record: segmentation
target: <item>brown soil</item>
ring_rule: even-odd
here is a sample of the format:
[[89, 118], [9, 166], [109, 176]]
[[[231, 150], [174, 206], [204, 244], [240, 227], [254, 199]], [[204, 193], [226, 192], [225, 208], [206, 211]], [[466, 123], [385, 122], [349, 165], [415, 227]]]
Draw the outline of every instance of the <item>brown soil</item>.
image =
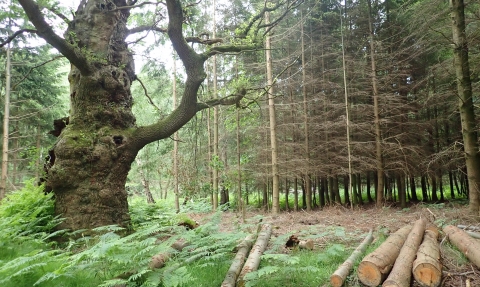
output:
[[[377, 208], [373, 206], [364, 206], [353, 210], [341, 206], [327, 207], [321, 210], [290, 212], [283, 212], [275, 216], [260, 210], [249, 210], [246, 214], [246, 223], [250, 223], [251, 229], [255, 229], [255, 223], [260, 221], [272, 224], [273, 228], [272, 238], [284, 236], [287, 240], [293, 233], [300, 238], [306, 235], [342, 228], [346, 231], [341, 243], [354, 248], [362, 241], [365, 233], [372, 229], [377, 236], [381, 233], [387, 235], [395, 231], [406, 224], [412, 223], [421, 216], [427, 218], [430, 222], [438, 225], [449, 224], [455, 225], [459, 224], [480, 226], [480, 222], [468, 216], [467, 207], [450, 203], [440, 205], [430, 205], [418, 204], [404, 210], [394, 207]], [[465, 261], [458, 251], [454, 251], [441, 233], [439, 238], [442, 252], [443, 277], [441, 286], [452, 287], [468, 286], [465, 281], [470, 281], [470, 286], [480, 286], [480, 270], [470, 263]], [[237, 230], [242, 223], [242, 214], [228, 211], [222, 214], [221, 230], [227, 232]], [[319, 251], [334, 240], [338, 241], [339, 237], [324, 236], [315, 239], [315, 249]], [[203, 214], [191, 214], [191, 217], [201, 223], [208, 218]], [[285, 247], [269, 246], [269, 248], [277, 248], [277, 252], [290, 252]], [[360, 286], [357, 279], [350, 286]], [[411, 286], [419, 286], [416, 282]]]

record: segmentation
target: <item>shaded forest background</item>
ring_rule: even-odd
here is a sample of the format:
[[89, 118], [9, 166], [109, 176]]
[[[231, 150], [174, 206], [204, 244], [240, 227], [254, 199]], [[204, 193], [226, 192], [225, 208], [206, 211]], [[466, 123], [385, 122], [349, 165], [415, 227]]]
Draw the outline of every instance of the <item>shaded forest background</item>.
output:
[[[152, 193], [154, 198], [163, 198], [172, 194], [176, 180], [179, 187], [178, 196], [185, 200], [205, 198], [215, 204], [213, 197], [218, 192], [221, 204], [229, 201], [237, 205], [239, 191], [245, 203], [254, 203], [267, 209], [271, 203], [272, 179], [269, 115], [267, 96], [272, 94], [275, 104], [276, 130], [280, 189], [290, 204], [282, 208], [305, 209], [336, 203], [349, 204], [375, 200], [378, 177], [377, 142], [381, 147], [385, 199], [406, 206], [407, 201], [440, 201], [448, 198], [467, 197], [468, 192], [453, 54], [452, 30], [449, 4], [444, 1], [372, 1], [347, 1], [341, 5], [335, 1], [305, 1], [288, 14], [275, 16], [283, 19], [270, 31], [273, 83], [272, 90], [268, 90], [265, 50], [260, 49], [235, 55], [224, 55], [207, 63], [208, 79], [202, 87], [200, 99], [227, 96], [238, 86], [248, 86], [246, 98], [236, 107], [218, 107], [200, 113], [177, 134], [178, 151], [174, 154], [174, 140], [168, 140], [150, 144], [140, 152], [134, 167], [130, 173], [127, 187], [130, 193]], [[55, 52], [33, 40], [33, 35], [25, 34], [11, 42], [12, 62], [12, 91], [10, 113], [8, 190], [18, 189], [27, 178], [42, 176], [43, 162], [54, 139], [49, 133], [53, 121], [68, 114], [65, 62]], [[137, 73], [144, 86], [136, 82], [133, 89], [138, 124], [148, 124], [172, 110], [174, 105], [173, 90], [181, 91], [183, 73], [173, 69], [173, 61], [165, 60], [165, 52], [158, 53], [158, 46], [165, 42], [164, 35], [156, 33], [152, 44], [151, 35], [147, 32], [131, 40], [138, 48], [135, 56], [141, 59], [143, 66]], [[262, 5], [261, 1], [236, 1], [215, 3], [203, 0], [199, 5], [188, 8], [187, 21], [198, 31], [211, 31], [214, 24], [217, 38], [234, 39], [235, 27]], [[480, 5], [475, 1], [467, 1], [465, 8], [466, 28], [475, 109], [478, 113], [480, 42]], [[2, 39], [13, 33], [26, 21], [17, 3], [2, 1], [1, 28]], [[138, 26], [157, 18], [156, 12], [147, 8], [131, 20]], [[376, 121], [374, 97], [375, 92], [378, 97], [378, 117]], [[6, 46], [1, 49], [1, 61], [6, 62]], [[5, 89], [5, 71], [2, 71], [2, 97]], [[68, 8], [53, 4], [54, 9], [69, 12]], [[347, 134], [346, 107], [349, 113], [349, 138]], [[381, 130], [380, 142], [376, 136], [376, 122]], [[376, 65], [376, 72], [372, 74], [372, 58]], [[173, 168], [176, 157], [178, 169]], [[348, 189], [350, 177], [352, 194]]]

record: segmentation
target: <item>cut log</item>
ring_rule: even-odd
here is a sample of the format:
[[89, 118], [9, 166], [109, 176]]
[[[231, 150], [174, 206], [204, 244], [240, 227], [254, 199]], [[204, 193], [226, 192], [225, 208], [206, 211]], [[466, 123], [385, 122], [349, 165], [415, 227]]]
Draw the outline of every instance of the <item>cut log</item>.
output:
[[354, 251], [346, 261], [331, 275], [330, 280], [332, 286], [337, 287], [342, 286], [346, 278], [351, 271], [355, 262], [365, 251], [368, 245], [373, 241], [373, 236], [371, 228], [370, 231], [362, 242]]
[[237, 252], [235, 257], [231, 265], [221, 286], [224, 287], [235, 287], [235, 283], [240, 272], [243, 266], [248, 253], [252, 247], [254, 239], [254, 235], [248, 235], [237, 247]]
[[469, 231], [465, 231], [469, 236], [476, 239], [480, 239], [480, 233]]
[[257, 270], [260, 263], [260, 258], [266, 248], [272, 232], [272, 228], [270, 224], [262, 224], [261, 230], [255, 243], [249, 255], [247, 260], [244, 265], [237, 280], [237, 287], [244, 287], [245, 283], [244, 276], [248, 273]]
[[[156, 269], [163, 268], [168, 260], [169, 260], [173, 252], [168, 251], [164, 251], [152, 256], [151, 260], [149, 264], [149, 268], [153, 270]], [[176, 241], [170, 246], [174, 249], [178, 251], [182, 251], [185, 247], [189, 245], [190, 244], [182, 239], [180, 239]]]
[[[166, 263], [170, 258], [173, 252], [165, 251], [157, 254], [152, 257], [149, 263], [149, 268], [152, 270], [159, 269], [164, 267]], [[178, 251], [181, 251], [190, 244], [183, 239], [179, 239], [172, 244], [170, 247]], [[120, 274], [113, 279], [123, 279], [127, 280], [133, 275], [137, 273], [137, 269]], [[117, 284], [113, 287], [126, 287], [128, 284]], [[156, 244], [162, 241], [157, 239]]]
[[314, 250], [314, 243], [312, 239], [308, 239], [306, 240], [300, 240], [298, 245], [300, 249]]
[[480, 268], [480, 242], [470, 237], [467, 233], [460, 229], [454, 226], [448, 225], [443, 228], [443, 230], [452, 244], [456, 246], [469, 260], [479, 268]]
[[404, 244], [401, 249], [398, 257], [389, 275], [385, 281], [382, 285], [384, 287], [406, 287], [410, 286], [411, 277], [412, 273], [413, 262], [423, 238], [426, 226], [426, 219], [420, 217], [415, 223]]
[[480, 239], [480, 233], [476, 232], [472, 232], [475, 231], [480, 231], [480, 227], [472, 226], [461, 225], [457, 225], [458, 228], [463, 230], [470, 236], [477, 239]]
[[458, 228], [466, 230], [479, 231], [480, 231], [480, 227], [468, 225], [457, 225]]
[[439, 230], [437, 226], [436, 225], [429, 222], [428, 221], [425, 231], [428, 231], [426, 230], [433, 232], [434, 237], [438, 239], [439, 234]]
[[441, 282], [442, 270], [442, 266], [440, 262], [440, 250], [439, 245], [437, 240], [438, 236], [438, 231], [433, 231], [430, 229], [425, 231], [424, 237], [423, 241], [418, 250], [416, 259], [413, 263], [413, 267], [412, 272], [415, 279], [420, 286], [427, 287], [435, 287], [439, 286]]
[[359, 265], [357, 271], [359, 279], [364, 285], [371, 286], [379, 286], [387, 276], [391, 269], [406, 239], [412, 228], [411, 224], [403, 227], [388, 237], [386, 241], [381, 244], [376, 250], [366, 256]]

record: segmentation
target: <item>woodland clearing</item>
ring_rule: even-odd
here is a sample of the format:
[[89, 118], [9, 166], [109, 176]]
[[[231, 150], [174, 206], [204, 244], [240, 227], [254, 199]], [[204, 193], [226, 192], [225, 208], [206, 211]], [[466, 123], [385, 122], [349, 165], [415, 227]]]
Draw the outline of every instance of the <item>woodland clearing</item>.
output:
[[[404, 209], [393, 207], [378, 208], [367, 205], [353, 210], [339, 205], [331, 207], [326, 207], [321, 210], [292, 212], [283, 212], [275, 216], [260, 210], [252, 209], [246, 212], [246, 222], [251, 223], [260, 221], [271, 224], [274, 228], [266, 252], [275, 248], [276, 253], [290, 254], [292, 250], [283, 246], [273, 246], [278, 239], [286, 238], [293, 234], [297, 235], [300, 239], [308, 237], [314, 239], [314, 252], [320, 254], [330, 245], [340, 243], [346, 246], [344, 257], [347, 258], [353, 249], [361, 242], [368, 231], [372, 228], [375, 237], [373, 244], [381, 237], [385, 238], [405, 225], [414, 223], [418, 218], [422, 217], [440, 227], [447, 224], [455, 225], [460, 224], [475, 226], [479, 226], [478, 221], [468, 215], [467, 207], [453, 202], [448, 202], [437, 204], [416, 204]], [[446, 240], [445, 234], [441, 233], [438, 239], [441, 247], [442, 277], [442, 282], [440, 286], [480, 286], [480, 271]], [[242, 222], [241, 214], [226, 210], [221, 217], [220, 229], [225, 232], [234, 232]], [[344, 286], [365, 286], [359, 282], [356, 275], [357, 263]], [[340, 228], [344, 230], [343, 238], [327, 236], [314, 236], [335, 228]], [[201, 225], [210, 217], [203, 213], [189, 213], [190, 217], [196, 220]], [[330, 286], [328, 282], [319, 282], [321, 286]], [[411, 286], [420, 286], [414, 279]], [[362, 258], [368, 254], [364, 253]], [[470, 285], [466, 285], [467, 280]]]

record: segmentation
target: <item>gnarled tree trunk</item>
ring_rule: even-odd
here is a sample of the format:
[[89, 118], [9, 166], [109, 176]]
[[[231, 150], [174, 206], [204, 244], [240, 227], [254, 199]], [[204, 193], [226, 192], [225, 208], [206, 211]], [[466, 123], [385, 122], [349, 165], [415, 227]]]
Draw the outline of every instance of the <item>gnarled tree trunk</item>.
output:
[[[46, 184], [47, 190], [55, 192], [56, 213], [67, 219], [59, 227], [75, 230], [113, 224], [127, 227], [129, 220], [127, 196], [125, 185], [128, 172], [139, 150], [149, 143], [169, 137], [192, 118], [198, 111], [217, 105], [229, 105], [238, 103], [245, 94], [245, 90], [227, 97], [201, 103], [197, 103], [197, 92], [205, 77], [204, 62], [213, 55], [233, 49], [242, 50], [233, 46], [213, 47], [203, 54], [195, 53], [183, 35], [182, 27], [184, 18], [180, 0], [166, 0], [169, 21], [167, 29], [151, 26], [139, 27], [129, 30], [125, 24], [136, 1], [118, 0], [82, 0], [63, 38], [56, 34], [43, 17], [41, 9], [34, 0], [19, 0], [28, 17], [37, 30], [37, 34], [63, 54], [71, 62], [71, 70], [68, 78], [70, 85], [70, 114], [68, 118], [56, 121], [56, 130], [51, 133], [59, 138], [49, 153], [49, 160], [45, 167], [47, 174]], [[136, 79], [132, 54], [128, 49], [126, 38], [131, 33], [153, 30], [167, 33], [186, 70], [185, 89], [178, 107], [168, 116], [149, 126], [137, 127], [132, 109], [131, 83]]]
[[68, 79], [70, 84], [70, 117], [63, 123], [67, 126], [62, 130], [54, 147], [49, 153], [50, 158], [46, 168], [48, 178], [46, 185], [48, 190], [54, 190], [56, 202], [55, 207], [57, 213], [66, 218], [60, 228], [69, 228], [74, 230], [110, 224], [126, 225], [129, 221], [127, 195], [125, 188], [126, 179], [131, 165], [142, 145], [134, 137], [135, 118], [132, 113], [133, 102], [130, 90], [131, 83], [135, 78], [132, 54], [127, 50], [125, 39], [127, 35], [126, 20], [129, 15], [129, 10], [112, 11], [119, 5], [126, 5], [125, 1], [114, 1], [107, 4], [103, 1], [83, 1], [76, 12], [75, 19], [71, 22], [65, 35], [66, 45], [73, 50], [77, 48], [86, 50], [80, 63], [72, 63]]

